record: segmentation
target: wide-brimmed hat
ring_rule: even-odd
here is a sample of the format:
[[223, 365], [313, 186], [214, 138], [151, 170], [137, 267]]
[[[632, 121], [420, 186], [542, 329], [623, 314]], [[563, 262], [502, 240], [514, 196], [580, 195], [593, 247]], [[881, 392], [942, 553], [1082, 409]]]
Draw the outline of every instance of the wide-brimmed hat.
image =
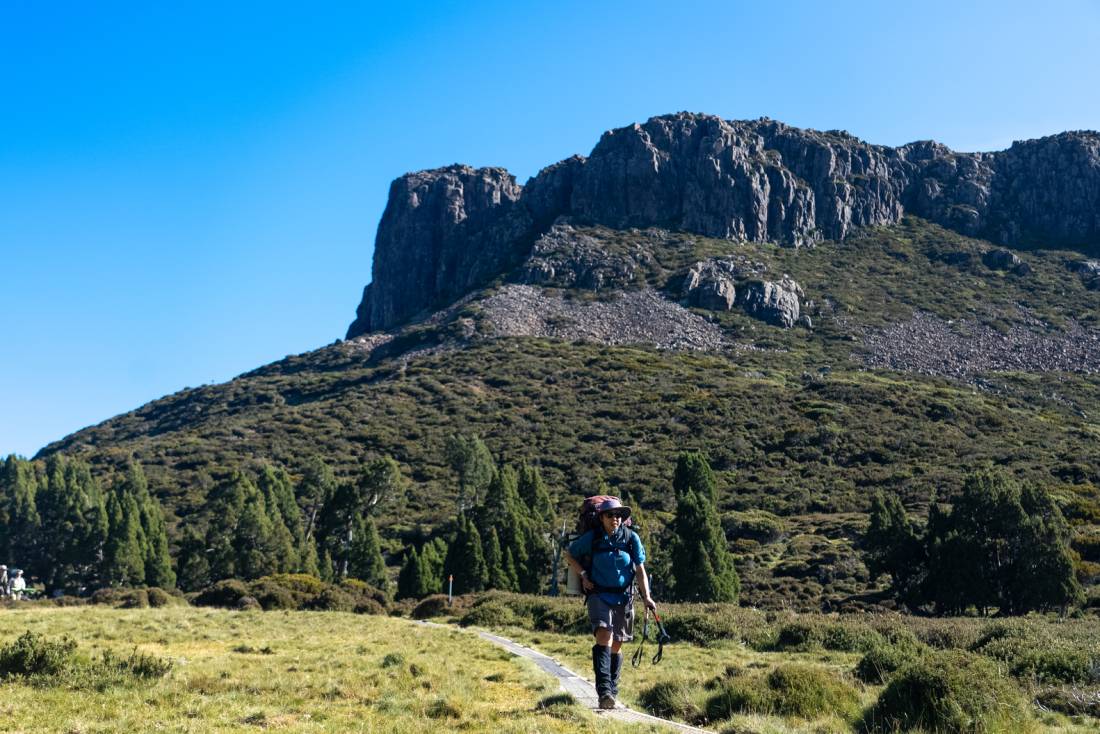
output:
[[624, 519], [630, 517], [631, 513], [631, 508], [622, 504], [617, 498], [608, 498], [599, 504], [596, 509], [599, 514], [614, 511], [618, 511]]

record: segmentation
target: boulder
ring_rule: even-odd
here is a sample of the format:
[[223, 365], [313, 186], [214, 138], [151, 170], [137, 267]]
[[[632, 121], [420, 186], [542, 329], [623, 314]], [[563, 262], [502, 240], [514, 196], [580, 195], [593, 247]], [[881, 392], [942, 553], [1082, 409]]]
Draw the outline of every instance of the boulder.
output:
[[748, 282], [740, 286], [737, 302], [749, 315], [774, 325], [790, 328], [800, 320], [800, 299], [804, 297], [803, 289], [794, 281], [786, 276], [779, 282], [756, 280]]
[[1022, 261], [1017, 255], [1006, 249], [996, 249], [984, 253], [982, 257], [982, 261], [985, 266], [993, 270], [1006, 271], [1010, 271], [1020, 275], [1025, 275], [1031, 272], [1030, 266]]

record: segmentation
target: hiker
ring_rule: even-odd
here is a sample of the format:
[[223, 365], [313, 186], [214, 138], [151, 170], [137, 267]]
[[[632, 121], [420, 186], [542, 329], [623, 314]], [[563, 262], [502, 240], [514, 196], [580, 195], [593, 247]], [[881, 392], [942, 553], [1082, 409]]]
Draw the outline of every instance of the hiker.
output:
[[[645, 607], [656, 610], [656, 605], [650, 593], [649, 582], [644, 566], [646, 556], [640, 537], [623, 523], [631, 515], [631, 510], [616, 498], [606, 497], [597, 507], [599, 526], [585, 532], [570, 544], [565, 553], [566, 562], [580, 577], [585, 592], [589, 619], [596, 640], [592, 650], [596, 689], [601, 710], [615, 707], [624, 654], [620, 651], [623, 643], [631, 640], [634, 617], [633, 600], [633, 584], [636, 578]], [[578, 559], [591, 557], [591, 565], [586, 568]]]
[[8, 569], [6, 565], [0, 563], [0, 596], [7, 597], [9, 593], [9, 582]]
[[26, 588], [26, 582], [22, 575], [22, 570], [18, 569], [14, 569], [14, 578], [11, 579], [10, 586], [10, 593], [12, 598], [18, 600], [23, 599], [23, 593]]

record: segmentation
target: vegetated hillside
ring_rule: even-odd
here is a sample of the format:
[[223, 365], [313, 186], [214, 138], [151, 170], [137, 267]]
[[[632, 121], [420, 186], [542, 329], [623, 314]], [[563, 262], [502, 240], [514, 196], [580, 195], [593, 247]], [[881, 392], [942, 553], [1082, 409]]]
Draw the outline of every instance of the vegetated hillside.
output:
[[[1100, 524], [1100, 353], [1096, 287], [1080, 254], [1035, 250], [1005, 262], [992, 245], [913, 218], [898, 224], [798, 252], [765, 244], [738, 244], [661, 230], [617, 230], [564, 223], [513, 271], [434, 317], [386, 334], [372, 334], [274, 363], [224, 384], [182, 391], [68, 437], [43, 450], [84, 457], [101, 466], [138, 458], [177, 521], [202, 507], [211, 477], [261, 458], [297, 469], [318, 454], [345, 475], [376, 454], [392, 454], [413, 481], [406, 509], [379, 521], [392, 549], [454, 516], [455, 482], [443, 459], [443, 441], [451, 433], [478, 433], [501, 460], [539, 463], [565, 514], [602, 476], [616, 491], [629, 493], [657, 526], [669, 518], [671, 473], [679, 451], [703, 449], [720, 475], [720, 505], [749, 602], [812, 608], [864, 593], [874, 586], [852, 546], [874, 490], [896, 493], [920, 516], [933, 490], [948, 498], [969, 471], [990, 463], [1050, 488], [1077, 529], [1083, 580], [1100, 575], [1096, 526]], [[685, 283], [698, 262], [728, 262], [739, 294], [789, 275], [801, 289], [799, 324], [790, 329], [771, 325], [751, 301], [731, 299], [728, 310], [698, 309]], [[678, 330], [698, 329], [699, 338], [676, 350]]]

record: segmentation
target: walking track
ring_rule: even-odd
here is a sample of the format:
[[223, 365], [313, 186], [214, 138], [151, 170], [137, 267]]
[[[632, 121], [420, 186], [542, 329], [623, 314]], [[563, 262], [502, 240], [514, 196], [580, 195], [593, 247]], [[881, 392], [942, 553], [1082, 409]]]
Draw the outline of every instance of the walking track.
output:
[[[655, 725], [686, 732], [702, 734], [713, 734], [713, 732], [657, 717], [631, 709], [620, 703], [613, 710], [601, 710], [598, 705], [598, 699], [593, 684], [545, 654], [504, 637], [480, 630], [467, 630], [517, 656], [530, 660], [537, 666], [557, 679], [561, 690], [569, 694], [578, 702], [599, 715], [631, 723]], [[420, 622], [425, 625], [453, 630], [455, 627], [428, 622]]]

